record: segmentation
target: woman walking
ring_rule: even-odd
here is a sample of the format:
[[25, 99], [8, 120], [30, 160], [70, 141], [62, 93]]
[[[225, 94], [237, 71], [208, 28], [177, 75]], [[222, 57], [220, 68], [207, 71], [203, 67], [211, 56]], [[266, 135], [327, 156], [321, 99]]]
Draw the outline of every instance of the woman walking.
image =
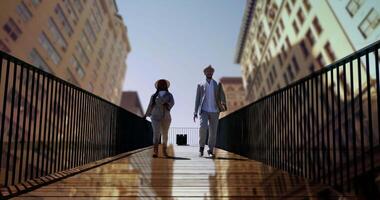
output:
[[163, 155], [168, 158], [167, 149], [168, 132], [171, 122], [171, 118], [170, 111], [174, 104], [174, 99], [172, 95], [168, 90], [170, 84], [169, 80], [161, 79], [155, 82], [155, 86], [157, 90], [151, 97], [149, 105], [146, 112], [145, 117], [150, 117], [152, 122], [153, 132], [153, 137], [154, 151], [153, 156], [154, 158], [158, 157], [159, 142], [162, 134], [163, 140]]

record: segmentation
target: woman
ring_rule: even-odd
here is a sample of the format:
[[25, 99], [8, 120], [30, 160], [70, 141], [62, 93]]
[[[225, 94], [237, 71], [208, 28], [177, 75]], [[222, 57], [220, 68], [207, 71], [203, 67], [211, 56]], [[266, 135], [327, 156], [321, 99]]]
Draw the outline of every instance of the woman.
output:
[[160, 138], [162, 133], [163, 139], [163, 153], [165, 157], [168, 157], [167, 150], [168, 131], [171, 122], [171, 118], [170, 111], [174, 104], [174, 100], [172, 94], [168, 90], [170, 84], [169, 80], [161, 79], [155, 82], [155, 86], [157, 90], [151, 97], [149, 105], [146, 112], [145, 117], [150, 117], [152, 122], [153, 132], [153, 137], [154, 151], [153, 156], [154, 158], [158, 157], [158, 150]]

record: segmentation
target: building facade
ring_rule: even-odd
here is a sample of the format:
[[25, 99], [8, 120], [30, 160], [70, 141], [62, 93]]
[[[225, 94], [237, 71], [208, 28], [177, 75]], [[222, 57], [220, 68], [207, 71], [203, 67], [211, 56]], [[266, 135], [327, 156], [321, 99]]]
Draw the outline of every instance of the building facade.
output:
[[125, 25], [122, 18], [118, 13], [116, 2], [112, 0], [93, 1], [85, 0], [51, 0], [47, 1], [37, 0], [0, 1], [0, 23], [2, 28], [0, 32], [0, 49], [29, 63], [55, 75], [116, 104], [120, 102], [125, 71], [127, 67], [125, 62], [127, 55], [131, 50]]
[[246, 98], [248, 102], [252, 102], [313, 72], [377, 40], [380, 36], [380, 1], [360, 0], [332, 1], [323, 0], [319, 1], [303, 0], [271, 0], [267, 1], [259, 0], [248, 0], [241, 28], [236, 57], [235, 61], [241, 65], [243, 82], [247, 94]]
[[242, 78], [240, 77], [223, 77], [219, 80], [222, 85], [225, 92], [227, 104], [227, 111], [221, 113], [220, 117], [223, 117], [239, 109], [245, 105], [245, 91], [243, 87]]
[[144, 116], [144, 112], [142, 106], [137, 92], [135, 91], [124, 91], [122, 94], [122, 96], [120, 106], [125, 109], [141, 117]]

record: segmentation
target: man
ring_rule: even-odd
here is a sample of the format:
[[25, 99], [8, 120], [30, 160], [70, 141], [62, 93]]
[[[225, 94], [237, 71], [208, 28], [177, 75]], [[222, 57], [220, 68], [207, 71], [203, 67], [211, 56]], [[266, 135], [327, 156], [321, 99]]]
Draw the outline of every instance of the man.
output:
[[195, 122], [199, 112], [200, 117], [199, 142], [200, 147], [199, 152], [199, 156], [202, 157], [206, 140], [207, 128], [209, 132], [208, 145], [209, 148], [208, 153], [210, 157], [214, 157], [214, 149], [216, 141], [217, 128], [218, 128], [219, 113], [227, 110], [226, 104], [226, 100], [224, 92], [221, 84], [212, 79], [213, 74], [215, 70], [210, 64], [209, 66], [205, 68], [203, 72], [206, 77], [206, 81], [199, 84], [198, 83], [195, 104], [195, 108], [193, 120]]

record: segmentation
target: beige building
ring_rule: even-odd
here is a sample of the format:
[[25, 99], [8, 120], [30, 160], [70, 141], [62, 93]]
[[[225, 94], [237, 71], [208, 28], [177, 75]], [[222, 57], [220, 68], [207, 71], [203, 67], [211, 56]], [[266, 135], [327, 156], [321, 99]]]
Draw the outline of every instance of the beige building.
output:
[[138, 94], [136, 91], [124, 91], [122, 94], [122, 96], [120, 106], [125, 109], [141, 117], [145, 114], [142, 107]]
[[252, 102], [313, 72], [375, 41], [380, 37], [380, 1], [362, 0], [329, 1], [325, 0], [318, 1], [306, 0], [248, 0], [241, 28], [236, 57], [236, 62], [240, 64], [242, 69], [243, 83], [247, 93], [247, 101]]
[[221, 77], [220, 82], [223, 86], [223, 88], [225, 92], [227, 104], [227, 108], [228, 108], [226, 112], [222, 112], [220, 117], [223, 117], [239, 109], [245, 105], [245, 90], [244, 90], [241, 77]]
[[0, 2], [0, 22], [2, 29], [0, 33], [0, 49], [12, 55], [28, 62], [97, 95], [102, 97], [116, 104], [120, 102], [125, 71], [127, 67], [125, 61], [130, 49], [126, 27], [122, 18], [118, 13], [116, 2], [112, 0], [89, 1], [83, 0], [50, 0], [46, 1], [38, 0], [5, 0]]

